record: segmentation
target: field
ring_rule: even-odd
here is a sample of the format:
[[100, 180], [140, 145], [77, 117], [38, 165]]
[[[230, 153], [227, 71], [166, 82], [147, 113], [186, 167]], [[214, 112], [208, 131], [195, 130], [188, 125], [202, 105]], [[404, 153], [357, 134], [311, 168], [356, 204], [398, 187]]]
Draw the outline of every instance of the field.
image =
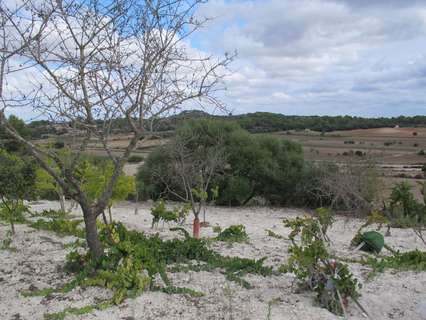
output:
[[[426, 161], [426, 155], [418, 155], [421, 150], [426, 150], [426, 128], [379, 128], [377, 129], [363, 129], [344, 131], [336, 131], [323, 134], [311, 131], [295, 132], [296, 131], [274, 133], [274, 135], [287, 139], [301, 143], [303, 147], [306, 160], [321, 161], [328, 161], [338, 163], [350, 162], [355, 163], [367, 160], [372, 161], [378, 168], [382, 177], [384, 188], [384, 196], [388, 195], [391, 188], [397, 183], [402, 181], [406, 181], [412, 186], [417, 198], [421, 198], [416, 181], [423, 181], [423, 175], [421, 168]], [[354, 153], [358, 151], [362, 152], [364, 156], [359, 156]]]
[[[291, 274], [267, 276], [248, 275], [244, 277], [254, 288], [248, 289], [227, 280], [220, 270], [209, 271], [168, 273], [174, 285], [190, 288], [204, 293], [203, 297], [194, 297], [184, 294], [171, 295], [159, 292], [147, 292], [134, 299], [126, 299], [121, 305], [83, 315], [69, 315], [65, 319], [138, 319], [151, 320], [158, 319], [181, 320], [200, 319], [219, 320], [243, 319], [247, 320], [272, 319], [340, 319], [316, 304], [313, 294], [299, 290]], [[13, 243], [17, 251], [0, 250], [0, 313], [3, 319], [19, 319], [23, 320], [42, 319], [44, 314], [61, 311], [68, 307], [81, 307], [111, 296], [109, 290], [91, 287], [85, 288], [78, 287], [67, 294], [54, 293], [43, 297], [24, 297], [21, 292], [59, 286], [71, 278], [62, 271], [65, 255], [71, 249], [65, 249], [64, 245], [76, 239], [70, 236], [60, 237], [51, 232], [39, 231], [19, 224]], [[287, 252], [290, 242], [286, 239], [290, 231], [283, 226], [282, 219], [303, 214], [301, 210], [257, 208], [226, 208], [208, 207], [206, 220], [213, 226], [227, 227], [232, 224], [245, 224], [249, 238], [247, 243], [228, 244], [216, 241], [211, 242], [211, 247], [220, 254], [252, 258], [266, 257], [266, 264], [276, 267], [288, 258]], [[360, 302], [370, 315], [370, 319], [403, 319], [420, 320], [426, 318], [426, 280], [425, 273], [386, 271], [368, 279], [370, 268], [356, 263], [350, 263], [351, 269], [363, 284]], [[124, 222], [128, 228], [143, 231], [149, 234], [159, 233], [162, 238], [170, 238], [178, 236], [168, 230], [168, 226], [151, 229], [150, 203], [139, 203], [138, 215], [134, 214], [134, 204], [123, 202], [113, 208], [114, 219]], [[350, 248], [349, 243], [361, 220], [339, 218], [329, 233], [332, 242], [331, 250], [340, 257], [358, 258], [361, 254]], [[391, 229], [391, 237], [386, 237], [386, 242], [402, 252], [422, 247], [410, 229]], [[31, 204], [32, 209], [37, 211], [47, 208], [59, 208], [57, 203], [45, 201]], [[355, 304], [350, 302], [348, 312], [349, 319], [365, 319]], [[210, 226], [202, 229], [202, 237], [213, 238], [215, 234]], [[266, 235], [266, 228], [285, 238], [279, 239]], [[0, 241], [4, 238], [6, 227], [0, 225]], [[189, 220], [183, 225], [186, 230], [191, 231]]]
[[[381, 128], [377, 129], [364, 129], [344, 131], [337, 131], [321, 134], [311, 131], [283, 133], [281, 132], [275, 134], [291, 140], [300, 142], [304, 148], [306, 159], [317, 160], [344, 161], [348, 156], [343, 154], [358, 151], [365, 153], [365, 156], [373, 160], [382, 167], [399, 171], [410, 171], [418, 173], [420, 169], [416, 165], [426, 162], [426, 156], [422, 155], [418, 155], [418, 151], [426, 149], [426, 128]], [[413, 135], [414, 131], [418, 135]]]

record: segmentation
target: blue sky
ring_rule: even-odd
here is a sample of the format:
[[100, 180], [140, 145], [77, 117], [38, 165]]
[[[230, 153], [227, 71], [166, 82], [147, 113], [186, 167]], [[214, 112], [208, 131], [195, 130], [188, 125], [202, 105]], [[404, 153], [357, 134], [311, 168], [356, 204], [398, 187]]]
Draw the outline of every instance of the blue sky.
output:
[[232, 66], [233, 74], [227, 78], [227, 90], [223, 98], [234, 113], [264, 111], [304, 115], [319, 114], [336, 115], [345, 114], [370, 117], [408, 115], [426, 115], [426, 1], [403, 0], [253, 0], [212, 0], [197, 11], [199, 16], [216, 17], [213, 21], [191, 40], [194, 47], [217, 54], [237, 50], [239, 56]]

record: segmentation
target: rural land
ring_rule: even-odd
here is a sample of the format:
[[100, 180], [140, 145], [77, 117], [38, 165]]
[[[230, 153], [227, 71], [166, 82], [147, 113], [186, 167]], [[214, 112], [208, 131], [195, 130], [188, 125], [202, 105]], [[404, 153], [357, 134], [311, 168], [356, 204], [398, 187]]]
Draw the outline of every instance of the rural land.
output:
[[362, 320], [426, 320], [426, 50], [426, 5], [425, 1], [260, 0], [0, 0], [0, 320]]

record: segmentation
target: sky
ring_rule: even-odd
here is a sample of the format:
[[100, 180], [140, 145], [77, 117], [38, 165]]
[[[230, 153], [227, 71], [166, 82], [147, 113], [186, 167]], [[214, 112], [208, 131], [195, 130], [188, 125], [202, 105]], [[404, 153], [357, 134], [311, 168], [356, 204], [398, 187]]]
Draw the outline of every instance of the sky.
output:
[[[187, 40], [194, 51], [220, 56], [227, 52], [237, 52], [237, 57], [230, 67], [231, 71], [225, 78], [226, 91], [219, 94], [230, 112], [237, 114], [261, 111], [295, 115], [348, 115], [368, 117], [426, 115], [426, 0], [210, 0], [207, 4], [201, 5], [195, 13], [199, 18], [207, 17], [212, 19], [203, 29]], [[12, 86], [19, 87], [29, 83], [20, 75], [10, 75], [8, 81]], [[28, 119], [32, 117], [31, 111], [21, 109], [19, 116]], [[5, 0], [11, 3], [20, 0]]]
[[215, 18], [201, 32], [191, 39], [191, 44], [196, 48], [217, 54], [237, 51], [238, 57], [231, 67], [234, 72], [226, 78], [227, 89], [223, 98], [232, 112], [241, 113], [260, 111], [304, 115], [351, 115], [371, 117], [407, 115], [426, 115], [426, 0], [226, 0], [213, 0], [197, 10], [200, 17], [211, 17]]

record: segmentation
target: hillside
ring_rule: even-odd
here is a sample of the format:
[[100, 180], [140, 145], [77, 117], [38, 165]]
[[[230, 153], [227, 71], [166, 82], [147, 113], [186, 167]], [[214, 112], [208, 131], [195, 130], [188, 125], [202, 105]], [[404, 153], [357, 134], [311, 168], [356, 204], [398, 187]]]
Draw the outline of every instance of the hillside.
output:
[[[367, 118], [348, 116], [299, 116], [262, 112], [251, 113], [239, 115], [212, 115], [200, 110], [186, 110], [178, 114], [158, 119], [153, 121], [153, 127], [156, 132], [163, 133], [173, 131], [185, 121], [190, 119], [213, 118], [236, 122], [243, 128], [253, 133], [286, 131], [289, 130], [296, 130], [298, 131], [307, 129], [320, 132], [329, 132], [339, 130], [349, 130], [394, 127], [426, 127], [426, 116], [417, 116], [409, 117], [403, 116], [388, 118]], [[33, 137], [40, 137], [44, 134], [63, 134], [72, 131], [71, 125], [65, 124], [60, 125], [45, 121], [38, 121], [28, 124], [33, 132]], [[112, 125], [113, 130], [118, 133], [125, 133], [129, 131], [125, 119], [115, 119]]]

